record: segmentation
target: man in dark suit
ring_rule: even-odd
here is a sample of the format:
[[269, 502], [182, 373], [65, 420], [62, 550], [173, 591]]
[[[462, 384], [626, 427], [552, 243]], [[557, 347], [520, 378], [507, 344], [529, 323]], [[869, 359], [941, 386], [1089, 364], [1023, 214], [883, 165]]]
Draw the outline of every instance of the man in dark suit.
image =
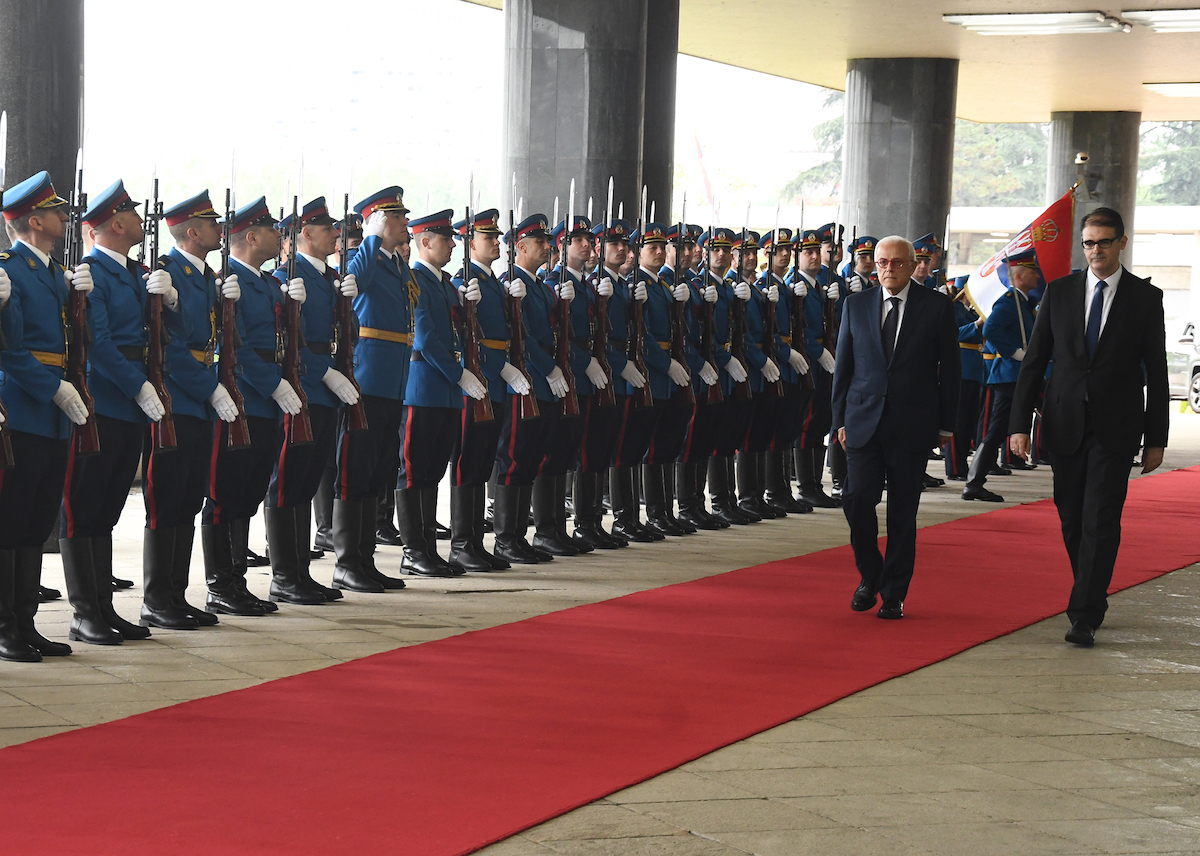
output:
[[[952, 303], [946, 295], [910, 282], [916, 263], [913, 245], [897, 235], [877, 242], [874, 254], [882, 288], [850, 294], [844, 305], [832, 392], [833, 420], [839, 442], [847, 452], [847, 479], [842, 498], [861, 581], [850, 604], [857, 612], [871, 609], [881, 594], [880, 618], [899, 619], [914, 567], [917, 513], [929, 449], [954, 434], [960, 371], [958, 333]], [[879, 554], [877, 509], [886, 476], [888, 496], [886, 557]]]
[[1031, 421], [1041, 379], [1051, 358], [1055, 363], [1043, 403], [1044, 434], [1054, 473], [1054, 497], [1075, 579], [1066, 613], [1072, 624], [1065, 640], [1090, 648], [1107, 609], [1107, 593], [1120, 541], [1120, 524], [1131, 462], [1144, 442], [1142, 473], [1151, 472], [1161, 464], [1168, 435], [1168, 392], [1162, 291], [1124, 269], [1119, 258], [1128, 241], [1120, 213], [1100, 207], [1083, 218], [1080, 231], [1089, 269], [1051, 282], [1045, 292], [1018, 380], [1010, 420], [1010, 448], [1019, 457], [1029, 453]]

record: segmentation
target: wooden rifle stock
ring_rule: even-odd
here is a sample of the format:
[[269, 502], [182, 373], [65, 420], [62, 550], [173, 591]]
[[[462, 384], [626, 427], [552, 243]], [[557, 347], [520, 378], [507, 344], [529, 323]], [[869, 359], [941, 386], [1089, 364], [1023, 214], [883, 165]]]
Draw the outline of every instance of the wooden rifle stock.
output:
[[[837, 332], [836, 309], [836, 299], [831, 299], [826, 295], [822, 295], [823, 307], [824, 345], [830, 354], [836, 356], [836, 338]], [[827, 287], [834, 284], [836, 280], [836, 261], [837, 251], [841, 243], [838, 234], [831, 234], [831, 251]], [[835, 232], [839, 229], [835, 223]]]
[[[228, 425], [227, 438], [227, 448], [232, 449], [250, 448], [251, 441], [243, 397], [237, 384], [237, 348], [240, 343], [236, 325], [236, 301], [222, 296], [220, 356], [218, 362], [218, 379], [233, 401], [237, 411], [235, 420]], [[230, 242], [233, 214], [231, 199], [231, 190], [227, 188], [221, 257], [222, 283], [230, 276]]]
[[[764, 289], [763, 318], [763, 349], [769, 359], [778, 358], [774, 351], [774, 344], [776, 336], [776, 304], [770, 300]], [[764, 390], [768, 398], [781, 398], [783, 394], [783, 385], [782, 380], [778, 378], [772, 382], [764, 379]], [[774, 283], [773, 264], [774, 254], [772, 250], [768, 267], [766, 283], [768, 290]]]
[[[155, 451], [168, 451], [176, 448], [177, 442], [173, 418], [171, 397], [165, 383], [166, 361], [165, 349], [167, 337], [162, 314], [162, 295], [147, 295], [146, 317], [146, 330], [147, 340], [145, 362], [147, 379], [154, 389], [164, 407], [164, 415], [158, 422], [151, 425], [151, 438]], [[162, 205], [158, 199], [158, 181], [155, 177], [152, 203], [147, 206], [144, 227], [149, 246], [147, 261], [151, 272], [157, 269], [159, 252], [159, 224], [162, 217]]]
[[[466, 368], [473, 374], [487, 387], [488, 383], [482, 371], [480, 348], [480, 332], [477, 320], [477, 304], [464, 298], [465, 332], [465, 346], [464, 355]], [[473, 200], [469, 199], [465, 215], [466, 222], [463, 235], [463, 286], [468, 288], [471, 278], [471, 245], [475, 232], [471, 207]], [[493, 421], [494, 415], [490, 395], [486, 395], [482, 400], [470, 399], [473, 421], [477, 423]]]
[[599, 295], [598, 288], [601, 280], [607, 276], [606, 258], [607, 234], [611, 223], [606, 220], [598, 240], [599, 262], [595, 274], [595, 301], [593, 305], [592, 342], [591, 354], [606, 375], [608, 383], [603, 389], [597, 389], [594, 394], [598, 406], [603, 407], [614, 406], [616, 402], [612, 368], [608, 358], [608, 343], [610, 331], [610, 319], [608, 313], [609, 297]]
[[[74, 451], [77, 456], [95, 455], [101, 451], [95, 415], [95, 404], [87, 384], [88, 349], [91, 333], [88, 318], [86, 293], [75, 289], [72, 283], [69, 287], [69, 309], [67, 314], [65, 379], [75, 387], [87, 410], [86, 423], [73, 427]], [[65, 266], [72, 270], [80, 264], [83, 250], [82, 217], [87, 205], [87, 195], [76, 192], [73, 196], [66, 238]], [[82, 171], [79, 172], [78, 186], [82, 187]]]
[[[801, 353], [807, 361], [806, 328], [804, 308], [804, 297], [798, 297], [793, 293], [791, 301], [790, 328], [793, 349]], [[793, 286], [802, 280], [798, 267], [801, 243], [801, 231], [797, 229], [797, 235], [793, 252], [792, 282]], [[813, 377], [813, 370], [810, 364], [809, 371], [800, 376], [800, 385], [803, 390], [815, 390], [815, 381]]]
[[[556, 300], [556, 322], [557, 330], [555, 360], [569, 388], [563, 400], [563, 416], [579, 416], [580, 410], [575, 379], [570, 364], [571, 325], [570, 318], [570, 302], [560, 297]], [[567, 276], [565, 262], [563, 268], [563, 276]]]
[[[355, 376], [355, 360], [356, 332], [354, 322], [353, 298], [341, 294], [339, 288], [339, 295], [334, 308], [335, 336], [333, 344], [336, 370], [348, 379], [360, 395], [353, 405], [345, 405], [346, 431], [352, 433], [366, 431], [369, 427], [361, 390]], [[345, 277], [348, 265], [348, 242], [350, 229], [349, 212], [349, 193], [345, 197], [340, 242], [341, 275]]]
[[[508, 362], [525, 377], [530, 387], [530, 391], [520, 396], [520, 419], [526, 419], [539, 417], [537, 401], [532, 389], [532, 382], [526, 368], [524, 330], [521, 299], [510, 295], [508, 299], [509, 303], [510, 339]], [[510, 208], [508, 252], [508, 277], [506, 286], [514, 282], [517, 276], [515, 269], [515, 253], [516, 237], [513, 213]]]
[[[687, 369], [685, 333], [686, 326], [685, 308], [687, 303], [675, 300], [673, 291], [680, 283], [679, 261], [682, 251], [683, 241], [687, 224], [680, 222], [676, 240], [674, 262], [672, 270], [672, 300], [670, 350], [671, 357]], [[696, 400], [691, 382], [678, 388], [673, 395], [675, 402], [693, 406]]]
[[[277, 313], [282, 308], [282, 322], [281, 327], [283, 340], [282, 377], [290, 383], [301, 402], [300, 412], [294, 416], [285, 413], [285, 434], [289, 445], [305, 445], [313, 443], [314, 439], [308, 406], [307, 396], [302, 387], [300, 377], [300, 349], [302, 342], [300, 303], [289, 296], [277, 305]], [[299, 210], [298, 197], [294, 197], [292, 218], [288, 229], [289, 247], [285, 277], [289, 281], [295, 278], [296, 269]]]

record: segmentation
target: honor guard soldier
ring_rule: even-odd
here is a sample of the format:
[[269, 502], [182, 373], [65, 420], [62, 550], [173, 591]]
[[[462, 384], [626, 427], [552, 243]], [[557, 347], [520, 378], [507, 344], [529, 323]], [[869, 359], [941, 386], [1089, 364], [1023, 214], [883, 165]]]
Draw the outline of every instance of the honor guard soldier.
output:
[[[826, 348], [834, 354], [843, 304], [849, 292], [840, 276], [836, 272], [843, 259], [843, 242], [845, 227], [834, 223], [827, 223], [818, 230], [822, 243], [822, 267], [817, 279], [826, 292], [823, 308], [831, 301], [834, 305], [832, 329], [826, 331]], [[846, 453], [831, 433], [828, 439], [827, 459], [831, 477], [830, 497], [839, 502], [846, 473]]]
[[401, 238], [407, 235], [408, 222], [402, 187], [390, 186], [370, 195], [355, 206], [356, 215], [362, 216], [362, 243], [349, 261], [346, 274], [354, 279], [357, 290], [353, 303], [360, 338], [355, 349], [355, 378], [360, 389], [368, 430], [354, 433], [348, 430], [348, 410], [344, 407], [338, 421], [335, 493], [332, 517], [332, 539], [337, 558], [333, 579], [334, 588], [376, 593], [405, 587], [404, 581], [381, 574], [374, 562], [377, 527], [376, 507], [381, 489], [395, 487], [391, 462], [399, 458], [399, 436], [405, 390], [411, 359], [418, 289], [414, 275], [397, 251]]
[[56, 194], [47, 172], [42, 171], [5, 191], [1, 205], [13, 248], [0, 254], [0, 301], [4, 342], [0, 365], [0, 397], [7, 411], [7, 420], [1, 427], [11, 443], [12, 461], [0, 480], [0, 659], [35, 663], [44, 656], [69, 656], [72, 647], [48, 640], [35, 629], [34, 619], [38, 608], [43, 544], [51, 533], [61, 500], [73, 425], [84, 425], [90, 414], [76, 387], [64, 379], [66, 343], [64, 321], [70, 288], [88, 293], [94, 288], [88, 264], [82, 264], [70, 272], [49, 256], [56, 242], [65, 236], [67, 202]]
[[863, 235], [854, 239], [849, 246], [851, 257], [842, 268], [842, 277], [847, 287], [847, 293], [857, 293], [877, 284], [871, 277], [875, 271], [874, 252], [877, 239], [871, 236]]
[[201, 512], [201, 542], [204, 555], [208, 612], [255, 617], [279, 610], [275, 603], [255, 597], [248, 589], [246, 579], [250, 521], [264, 500], [279, 450], [277, 424], [282, 414], [299, 415], [302, 403], [296, 391], [281, 373], [278, 322], [280, 305], [287, 296], [303, 304], [306, 294], [302, 277], [282, 284], [260, 268], [279, 253], [280, 237], [264, 196], [235, 211], [230, 225], [229, 270], [237, 279], [241, 295], [236, 305], [238, 386], [242, 395], [251, 444], [247, 450], [228, 447], [229, 426], [223, 422], [215, 423], [207, 499]]
[[[464, 395], [480, 401], [488, 394], [482, 379], [462, 367], [463, 340], [458, 319], [460, 294], [443, 270], [454, 250], [453, 210], [445, 210], [410, 222], [418, 258], [412, 267], [419, 292], [416, 306], [415, 332], [401, 424], [401, 462], [396, 493], [396, 504], [404, 546], [403, 573], [434, 577], [460, 576], [465, 572], [442, 559], [436, 550], [436, 489], [451, 460], [460, 435]], [[466, 285], [460, 299], [479, 302], [480, 290]]]
[[[596, 267], [582, 296], [578, 291], [571, 305], [572, 333], [576, 343], [588, 351], [589, 361], [582, 380], [576, 370], [576, 381], [583, 421], [583, 431], [579, 447], [578, 466], [573, 483], [574, 542], [582, 548], [613, 549], [629, 546], [627, 540], [609, 533], [601, 527], [602, 509], [600, 503], [601, 477], [608, 469], [616, 448], [622, 411], [618, 405], [617, 382], [623, 373], [631, 377], [637, 370], [625, 364], [625, 355], [610, 342], [596, 343], [601, 334], [600, 319], [611, 325], [611, 302], [622, 279], [618, 271], [629, 255], [628, 226], [624, 221], [615, 220], [607, 225], [598, 222], [589, 232], [594, 239]], [[568, 253], [568, 264], [574, 252], [583, 258], [581, 249], [569, 249], [583, 237], [572, 231]], [[602, 346], [611, 376], [607, 374], [594, 356]], [[611, 384], [614, 402], [606, 405], [601, 392]]]
[[692, 407], [676, 398], [676, 390], [692, 386], [687, 366], [671, 355], [674, 326], [674, 303], [687, 303], [690, 297], [690, 289], [685, 281], [675, 285], [663, 280], [659, 274], [666, 259], [667, 234], [659, 223], [646, 223], [636, 241], [640, 238], [639, 281], [646, 286], [647, 299], [643, 305], [645, 330], [644, 353], [655, 411], [654, 426], [646, 448], [642, 470], [647, 513], [646, 529], [663, 536], [681, 536], [695, 533], [698, 529], [690, 523], [678, 520], [674, 514], [674, 463], [682, 451]]
[[145, 240], [142, 219], [120, 180], [95, 197], [82, 218], [94, 245], [86, 258], [96, 287], [89, 295], [89, 313], [93, 339], [87, 352], [90, 366], [89, 387], [94, 400], [100, 448], [99, 454], [78, 454], [74, 448], [63, 493], [59, 544], [69, 598], [74, 609], [69, 638], [94, 644], [120, 644], [123, 640], [149, 638], [150, 629], [130, 623], [116, 614], [112, 602], [112, 533], [120, 517], [138, 469], [149, 422], [159, 422], [166, 411], [146, 373], [145, 269], [128, 257], [129, 249]]
[[913, 281], [926, 287], [937, 288], [936, 279], [931, 275], [936, 267], [940, 249], [937, 239], [933, 234], [929, 233], [917, 239], [913, 243], [917, 261], [917, 267], [912, 276]]
[[[335, 306], [340, 297], [357, 297], [357, 286], [352, 272], [339, 281], [324, 260], [334, 252], [338, 237], [323, 196], [305, 204], [298, 214], [296, 247], [287, 250], [295, 255], [295, 278], [302, 280], [306, 298], [300, 313], [300, 338], [301, 388], [306, 397], [313, 443], [289, 443], [292, 416], [284, 411], [277, 426], [279, 452], [268, 488], [264, 511], [272, 571], [270, 601], [300, 604], [319, 604], [343, 598], [340, 590], [317, 583], [309, 574], [311, 506], [324, 472], [334, 456], [339, 407], [357, 402], [360, 394], [352, 381], [334, 368]], [[273, 276], [281, 284], [287, 281], [287, 262], [275, 269]], [[282, 235], [291, 228], [290, 215], [276, 226]]]
[[775, 287], [778, 300], [774, 304], [774, 320], [777, 337], [775, 361], [779, 369], [783, 393], [772, 425], [764, 427], [769, 433], [765, 455], [765, 504], [773, 510], [791, 513], [808, 513], [813, 510], [811, 505], [793, 497], [786, 471], [787, 457], [799, 433], [803, 409], [811, 392], [801, 385], [801, 378], [809, 372], [809, 364], [799, 349], [799, 335], [794, 338], [791, 330], [792, 304], [797, 299], [786, 284], [786, 276], [792, 264], [793, 236], [790, 229], [782, 228], [763, 237], [761, 247], [771, 261], [770, 271], [763, 274], [756, 284], [761, 295], [768, 295], [770, 287]]
[[532, 502], [533, 484], [552, 438], [552, 429], [561, 411], [560, 398], [567, 393], [567, 384], [553, 357], [554, 343], [551, 322], [554, 294], [534, 273], [548, 258], [550, 243], [549, 225], [544, 215], [534, 214], [524, 220], [505, 236], [505, 243], [516, 251], [512, 279], [506, 271], [501, 277], [511, 297], [520, 299], [525, 338], [524, 359], [539, 413], [536, 417], [522, 418], [521, 396], [511, 382], [498, 447], [498, 475], [494, 518], [496, 555], [509, 562], [528, 564], [553, 560], [551, 553], [530, 544], [525, 537]]
[[[959, 342], [962, 372], [954, 435], [942, 446], [947, 479], [955, 481], [966, 481], [968, 472], [967, 458], [973, 445], [979, 423], [982, 388], [986, 380], [984, 367], [982, 329], [985, 319], [979, 316], [965, 299], [955, 299], [954, 305], [959, 334]], [[956, 284], [958, 294], [964, 288], [969, 277], [958, 277]]]
[[[472, 239], [463, 251], [470, 259], [469, 271], [456, 274], [452, 284], [464, 295], [467, 289], [477, 289], [479, 293], [475, 311], [478, 329], [480, 369], [487, 387], [493, 415], [491, 421], [475, 422], [472, 406], [465, 399], [461, 427], [452, 462], [450, 565], [464, 572], [486, 572], [511, 568], [509, 562], [486, 550], [483, 543], [487, 482], [495, 466], [497, 446], [504, 418], [509, 382], [519, 394], [527, 394], [531, 387], [525, 376], [507, 361], [511, 341], [508, 314], [508, 292], [492, 270], [492, 264], [500, 257], [499, 211], [493, 208], [472, 215]], [[455, 233], [465, 238], [468, 224], [465, 218], [454, 225]]]
[[984, 487], [988, 475], [996, 464], [999, 451], [1006, 443], [1009, 418], [1016, 383], [1035, 320], [1033, 306], [1027, 294], [1039, 284], [1041, 276], [1035, 251], [1031, 248], [1006, 258], [1009, 288], [996, 300], [981, 331], [986, 342], [985, 351], [996, 355], [988, 368], [987, 389], [982, 417], [981, 440], [969, 469], [967, 482], [962, 492], [962, 499], [1001, 502], [1003, 498]]

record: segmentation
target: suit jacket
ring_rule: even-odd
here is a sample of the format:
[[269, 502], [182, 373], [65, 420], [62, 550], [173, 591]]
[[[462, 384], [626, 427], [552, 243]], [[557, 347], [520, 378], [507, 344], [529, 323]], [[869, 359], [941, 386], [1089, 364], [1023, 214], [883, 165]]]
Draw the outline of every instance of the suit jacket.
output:
[[1067, 455], [1078, 451], [1084, 435], [1085, 401], [1100, 443], [1109, 453], [1135, 455], [1144, 438], [1146, 447], [1166, 447], [1168, 435], [1169, 393], [1166, 370], [1165, 331], [1162, 291], [1126, 270], [1122, 275], [1093, 358], [1089, 362], [1085, 342], [1085, 312], [1086, 270], [1055, 280], [1047, 286], [1017, 383], [1009, 427], [1010, 433], [1028, 434], [1040, 384], [1050, 360], [1054, 359], [1054, 369], [1047, 386], [1042, 409], [1044, 444], [1053, 453]]
[[875, 288], [850, 295], [844, 304], [832, 390], [833, 428], [846, 427], [846, 446], [857, 448], [867, 445], [877, 430], [886, 402], [890, 409], [896, 433], [893, 440], [923, 454], [936, 443], [939, 430], [954, 430], [961, 370], [957, 328], [951, 299], [937, 291], [911, 286], [890, 364], [886, 359], [880, 334], [884, 298], [888, 296], [884, 288]]

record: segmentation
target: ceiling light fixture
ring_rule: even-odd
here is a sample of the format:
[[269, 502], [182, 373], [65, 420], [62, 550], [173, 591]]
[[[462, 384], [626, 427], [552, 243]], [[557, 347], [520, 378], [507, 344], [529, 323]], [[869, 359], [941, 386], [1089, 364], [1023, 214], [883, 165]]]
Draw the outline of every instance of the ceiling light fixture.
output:
[[1145, 88], [1160, 95], [1168, 97], [1200, 97], [1200, 82], [1167, 82], [1165, 83], [1143, 83]]
[[1130, 21], [1146, 26], [1155, 32], [1164, 33], [1200, 32], [1200, 9], [1175, 9], [1171, 10], [1154, 10], [1121, 12], [1122, 16]]
[[970, 14], [942, 16], [944, 22], [959, 25], [981, 35], [998, 35], [1002, 36], [1037, 35], [1129, 33], [1132, 28], [1130, 23], [1097, 11], [1087, 12], [1040, 13]]

